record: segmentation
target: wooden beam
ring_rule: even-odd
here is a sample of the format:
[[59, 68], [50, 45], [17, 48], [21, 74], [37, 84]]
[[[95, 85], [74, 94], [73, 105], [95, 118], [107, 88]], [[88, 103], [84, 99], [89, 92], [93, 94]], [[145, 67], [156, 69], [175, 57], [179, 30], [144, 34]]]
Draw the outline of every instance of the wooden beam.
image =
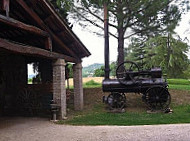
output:
[[45, 23], [50, 21], [52, 17], [53, 19], [53, 16], [51, 15], [50, 15], [44, 19], [44, 21]]
[[[20, 6], [22, 6], [27, 13], [36, 21], [41, 28], [49, 32], [55, 41], [62, 47], [70, 54], [74, 57], [77, 58], [79, 57], [73, 52], [73, 51], [69, 49], [70, 48], [66, 46], [55, 34], [48, 28], [44, 22], [26, 3], [22, 0], [16, 0]], [[32, 4], [36, 4], [32, 2], [34, 2], [35, 1], [31, 1]]]
[[3, 49], [13, 52], [25, 55], [36, 56], [52, 59], [57, 59], [61, 58], [67, 60], [65, 61], [77, 63], [81, 61], [79, 60], [78, 60], [72, 57], [58, 53], [53, 52], [42, 49], [36, 47], [20, 44], [11, 42], [7, 40], [0, 38], [0, 49]]
[[41, 36], [45, 37], [45, 48], [49, 50], [52, 50], [52, 42], [50, 37], [48, 33], [42, 30], [41, 29], [31, 25], [28, 25], [26, 24], [11, 18], [8, 18], [2, 15], [0, 15], [0, 22], [15, 28], [21, 29], [28, 32]]
[[6, 16], [9, 17], [9, 11], [10, 1], [8, 0], [2, 0], [2, 8], [5, 12], [6, 10]]
[[[75, 39], [76, 44], [81, 47], [81, 49], [87, 54], [84, 56], [88, 57], [87, 56], [91, 55], [91, 54], [86, 48], [82, 42], [80, 40], [73, 32], [69, 26], [67, 26], [67, 25], [62, 17], [58, 14], [56, 12], [52, 7], [50, 2], [46, 0], [41, 0], [41, 2], [42, 2], [48, 7], [50, 11], [57, 19], [63, 26], [66, 30], [70, 34], [73, 39], [74, 41]], [[38, 0], [33, 0], [36, 1]]]
[[18, 28], [29, 32], [31, 33], [45, 37], [49, 37], [49, 34], [46, 32], [42, 30], [41, 29], [34, 26], [28, 25], [19, 21], [15, 20], [11, 18], [7, 18], [7, 17], [0, 14], [0, 22], [8, 25], [12, 27]]
[[51, 51], [52, 51], [52, 41], [50, 37], [48, 37], [45, 41], [45, 48]]

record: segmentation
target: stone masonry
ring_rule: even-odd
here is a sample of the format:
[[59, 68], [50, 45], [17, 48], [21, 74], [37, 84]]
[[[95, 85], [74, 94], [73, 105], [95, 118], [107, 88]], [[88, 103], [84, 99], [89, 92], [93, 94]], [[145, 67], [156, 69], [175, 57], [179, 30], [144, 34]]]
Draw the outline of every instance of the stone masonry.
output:
[[65, 79], [65, 60], [63, 59], [59, 59], [53, 62], [53, 98], [54, 102], [58, 104], [59, 107], [60, 105], [60, 110], [58, 116], [59, 119], [64, 119], [65, 116], [66, 118], [66, 96]]
[[74, 86], [74, 106], [75, 110], [83, 110], [83, 88], [82, 83], [83, 85], [82, 78], [82, 64], [80, 63], [78, 63], [73, 66], [73, 70]]

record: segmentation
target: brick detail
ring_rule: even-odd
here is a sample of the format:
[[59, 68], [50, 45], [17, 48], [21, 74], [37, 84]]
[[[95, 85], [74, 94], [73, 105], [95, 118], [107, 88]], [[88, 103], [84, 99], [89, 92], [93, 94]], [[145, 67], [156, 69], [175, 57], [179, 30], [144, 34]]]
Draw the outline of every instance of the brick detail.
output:
[[59, 59], [53, 62], [53, 98], [54, 102], [55, 102], [60, 106], [60, 110], [58, 114], [58, 118], [60, 119], [64, 119], [62, 118], [66, 117], [66, 96], [65, 79], [65, 60], [63, 59]]
[[74, 86], [74, 106], [75, 110], [83, 110], [83, 104], [84, 106], [83, 99], [83, 88], [82, 83], [83, 85], [82, 78], [82, 64], [80, 63], [76, 64], [73, 66], [73, 70]]

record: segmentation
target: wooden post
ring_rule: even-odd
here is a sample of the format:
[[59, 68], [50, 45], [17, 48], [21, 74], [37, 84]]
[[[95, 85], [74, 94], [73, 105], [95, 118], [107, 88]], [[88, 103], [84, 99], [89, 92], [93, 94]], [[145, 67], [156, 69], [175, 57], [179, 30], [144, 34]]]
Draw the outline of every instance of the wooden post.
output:
[[6, 10], [6, 16], [9, 17], [9, 10], [10, 0], [3, 0], [2, 8], [5, 12]]
[[52, 51], [52, 41], [50, 37], [47, 37], [45, 40], [45, 48], [48, 50]]

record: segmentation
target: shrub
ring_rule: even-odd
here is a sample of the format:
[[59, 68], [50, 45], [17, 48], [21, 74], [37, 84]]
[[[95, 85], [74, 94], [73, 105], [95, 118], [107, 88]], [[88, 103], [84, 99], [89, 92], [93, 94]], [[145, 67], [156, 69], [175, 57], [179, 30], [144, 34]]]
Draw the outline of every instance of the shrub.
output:
[[95, 80], [91, 80], [87, 82], [84, 84], [88, 86], [95, 85], [102, 85], [100, 83], [93, 81]]

